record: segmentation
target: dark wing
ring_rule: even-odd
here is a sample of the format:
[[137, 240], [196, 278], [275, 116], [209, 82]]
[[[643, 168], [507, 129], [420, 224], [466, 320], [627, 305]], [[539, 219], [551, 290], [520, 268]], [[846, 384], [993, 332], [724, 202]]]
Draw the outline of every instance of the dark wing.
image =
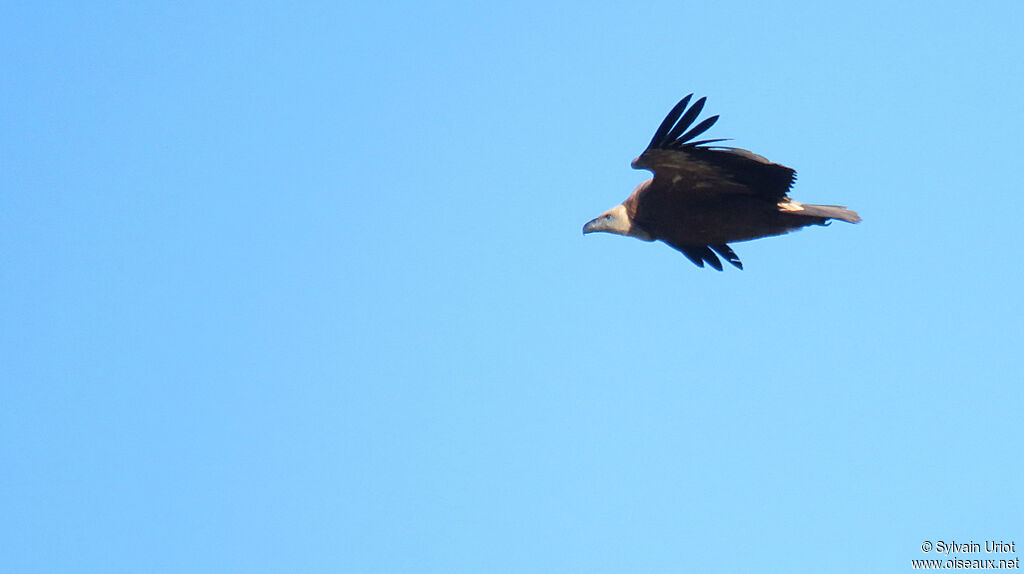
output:
[[719, 117], [713, 115], [690, 128], [703, 109], [706, 98], [701, 98], [687, 109], [692, 93], [681, 100], [669, 113], [659, 127], [646, 150], [631, 163], [634, 168], [651, 170], [654, 174], [652, 186], [674, 192], [705, 195], [732, 194], [752, 195], [776, 202], [784, 199], [795, 179], [795, 170], [773, 163], [761, 156], [742, 149], [706, 145], [725, 140], [719, 139], [693, 140], [711, 127]]
[[731, 264], [741, 270], [744, 268], [739, 258], [735, 253], [727, 244], [713, 245], [678, 245], [670, 242], [666, 242], [672, 247], [682, 253], [691, 261], [699, 267], [703, 268], [706, 261], [712, 267], [719, 271], [723, 271], [723, 267], [715, 252], [722, 256]]

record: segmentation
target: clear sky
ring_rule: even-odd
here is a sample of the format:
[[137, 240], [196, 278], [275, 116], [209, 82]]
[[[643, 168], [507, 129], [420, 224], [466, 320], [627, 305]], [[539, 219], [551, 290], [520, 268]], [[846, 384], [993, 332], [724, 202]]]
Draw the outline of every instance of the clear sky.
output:
[[[695, 3], [281, 3], [4, 2], [0, 18], [0, 572], [194, 573], [255, 572], [451, 573], [648, 572], [904, 572], [923, 541], [1023, 541], [1024, 335], [1020, 170], [1024, 151], [1024, 5], [1019, 2]], [[865, 219], [734, 246], [747, 270], [700, 270], [671, 248], [608, 235], [581, 236], [581, 224], [624, 199], [647, 174], [629, 168], [673, 103], [690, 92], [709, 97], [705, 113], [722, 115], [707, 137], [722, 137], [799, 171], [794, 199], [851, 206]]]

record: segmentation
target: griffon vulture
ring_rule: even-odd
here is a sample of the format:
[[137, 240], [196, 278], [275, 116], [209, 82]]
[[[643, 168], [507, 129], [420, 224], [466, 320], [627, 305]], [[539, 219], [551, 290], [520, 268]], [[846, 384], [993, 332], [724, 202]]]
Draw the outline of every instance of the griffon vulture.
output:
[[585, 225], [582, 233], [605, 232], [635, 237], [645, 241], [660, 240], [681, 252], [700, 268], [706, 263], [721, 272], [722, 265], [716, 253], [738, 268], [743, 268], [740, 260], [728, 244], [781, 234], [810, 225], [826, 225], [832, 218], [856, 224], [860, 219], [856, 213], [841, 206], [801, 204], [786, 196], [795, 179], [794, 170], [743, 149], [708, 145], [724, 139], [692, 141], [712, 126], [719, 116], [711, 116], [690, 128], [704, 107], [705, 98], [700, 98], [687, 110], [691, 94], [681, 100], [664, 119], [647, 148], [632, 164], [632, 168], [651, 170], [655, 177], [640, 184], [626, 200]]

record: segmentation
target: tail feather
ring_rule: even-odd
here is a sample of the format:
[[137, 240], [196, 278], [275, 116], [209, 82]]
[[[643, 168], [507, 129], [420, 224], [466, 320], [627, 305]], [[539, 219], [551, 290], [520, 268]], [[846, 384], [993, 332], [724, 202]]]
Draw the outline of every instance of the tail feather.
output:
[[852, 223], [858, 223], [862, 220], [857, 213], [848, 209], [844, 206], [826, 205], [819, 205], [801, 204], [802, 209], [796, 213], [798, 214], [825, 218], [830, 219], [836, 219]]

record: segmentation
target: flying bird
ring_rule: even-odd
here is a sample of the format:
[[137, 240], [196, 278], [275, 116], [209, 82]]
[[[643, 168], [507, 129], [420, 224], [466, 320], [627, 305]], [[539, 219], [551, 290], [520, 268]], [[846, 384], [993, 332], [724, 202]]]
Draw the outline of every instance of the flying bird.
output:
[[795, 170], [743, 149], [710, 145], [726, 139], [693, 140], [714, 125], [719, 116], [712, 116], [691, 127], [703, 109], [706, 98], [700, 98], [687, 109], [693, 93], [676, 104], [658, 128], [646, 150], [632, 162], [632, 168], [652, 171], [655, 177], [641, 183], [625, 201], [585, 224], [582, 233], [605, 232], [634, 237], [646, 241], [660, 240], [679, 251], [700, 268], [707, 264], [721, 272], [720, 256], [739, 269], [743, 268], [740, 259], [728, 244], [782, 234], [811, 225], [827, 225], [833, 219], [857, 224], [861, 217], [842, 206], [801, 204], [786, 195], [795, 181]]

